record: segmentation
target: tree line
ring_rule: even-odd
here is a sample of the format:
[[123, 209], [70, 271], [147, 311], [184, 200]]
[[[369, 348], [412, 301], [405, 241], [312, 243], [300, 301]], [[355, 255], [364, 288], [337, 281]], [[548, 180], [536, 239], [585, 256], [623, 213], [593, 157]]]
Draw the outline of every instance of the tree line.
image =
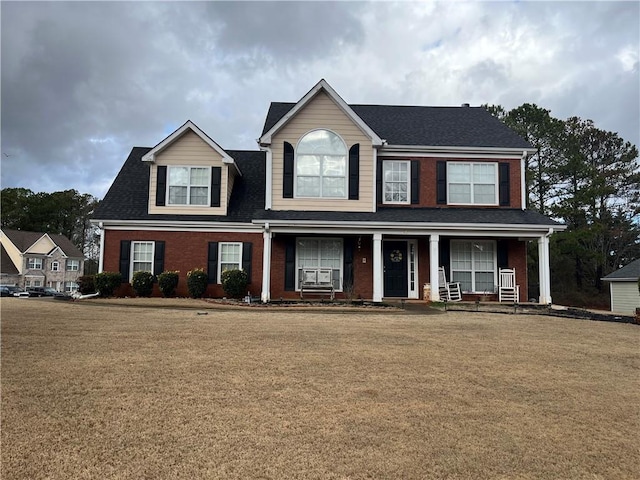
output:
[[[485, 105], [488, 111], [508, 125], [529, 142], [537, 150], [536, 154], [528, 157], [526, 163], [526, 183], [529, 203], [527, 207], [567, 224], [567, 230], [552, 235], [550, 245], [552, 294], [556, 302], [574, 305], [607, 305], [608, 291], [601, 278], [640, 256], [640, 170], [637, 147], [615, 133], [597, 128], [592, 120], [585, 120], [574, 116], [564, 120], [553, 117], [548, 110], [533, 104], [526, 103], [509, 111], [498, 105]], [[537, 249], [531, 248], [529, 252], [530, 282], [537, 278]]]
[[97, 262], [99, 254], [99, 235], [97, 229], [90, 224], [90, 219], [99, 201], [90, 194], [82, 194], [75, 190], [68, 190], [51, 193], [41, 192], [35, 193], [29, 189], [21, 188], [5, 188], [0, 191], [0, 202], [2, 206], [0, 220], [3, 228], [65, 235], [82, 251], [88, 260], [85, 264], [85, 273], [95, 273], [97, 269]]

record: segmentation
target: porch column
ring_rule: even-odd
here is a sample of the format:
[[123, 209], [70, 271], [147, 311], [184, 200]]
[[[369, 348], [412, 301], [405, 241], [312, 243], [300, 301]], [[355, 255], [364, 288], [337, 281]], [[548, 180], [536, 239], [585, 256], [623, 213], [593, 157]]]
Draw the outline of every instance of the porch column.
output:
[[552, 302], [550, 291], [550, 271], [549, 248], [549, 237], [546, 235], [542, 235], [538, 240], [539, 270], [539, 280], [540, 290], [539, 303], [544, 304], [551, 304]]
[[429, 270], [431, 290], [430, 295], [430, 301], [440, 301], [439, 290], [439, 277], [438, 273], [439, 261], [439, 234], [431, 234], [430, 239], [429, 262]]
[[266, 302], [270, 301], [270, 278], [271, 274], [270, 271], [271, 255], [272, 233], [266, 229], [263, 233], [263, 258], [262, 281], [262, 287], [261, 298], [262, 302]]
[[382, 234], [376, 232], [373, 236], [373, 302], [381, 302], [383, 297], [383, 277], [382, 254]]

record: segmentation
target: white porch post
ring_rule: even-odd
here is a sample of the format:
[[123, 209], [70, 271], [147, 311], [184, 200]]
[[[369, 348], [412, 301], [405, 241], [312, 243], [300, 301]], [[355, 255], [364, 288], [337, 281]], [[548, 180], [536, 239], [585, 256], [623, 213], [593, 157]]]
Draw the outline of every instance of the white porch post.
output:
[[381, 302], [383, 297], [383, 277], [382, 254], [382, 234], [378, 233], [374, 233], [373, 236], [373, 302]]
[[103, 225], [102, 222], [99, 224], [100, 232], [100, 251], [99, 258], [98, 273], [103, 273], [104, 263], [104, 259], [105, 237], [105, 233], [106, 233]]
[[544, 304], [551, 304], [552, 302], [550, 291], [550, 271], [549, 248], [549, 237], [546, 235], [542, 235], [538, 240], [539, 270], [539, 278], [540, 290], [539, 303]]
[[430, 298], [431, 301], [440, 301], [439, 290], [439, 278], [438, 274], [439, 260], [439, 234], [431, 234], [430, 239], [429, 261], [430, 283], [431, 287]]
[[265, 302], [270, 301], [270, 270], [271, 256], [272, 234], [268, 229], [263, 232], [263, 260], [262, 283], [261, 301]]

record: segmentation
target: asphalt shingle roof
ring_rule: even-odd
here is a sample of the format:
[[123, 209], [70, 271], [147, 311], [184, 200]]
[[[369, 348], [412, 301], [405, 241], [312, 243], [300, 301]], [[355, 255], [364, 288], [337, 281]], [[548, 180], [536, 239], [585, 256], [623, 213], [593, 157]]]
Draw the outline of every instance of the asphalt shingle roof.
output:
[[[438, 107], [418, 106], [356, 105], [349, 106], [376, 134], [390, 145], [476, 147], [519, 148], [532, 148], [530, 144], [482, 107]], [[268, 111], [262, 134], [266, 133], [288, 112], [297, 104], [294, 103], [272, 102]]]
[[[4, 229], [3, 227], [2, 231], [21, 252], [24, 252], [42, 237], [45, 233], [41, 232], [25, 231], [20, 230]], [[78, 258], [84, 258], [83, 254], [66, 236], [58, 234], [48, 234], [51, 239], [64, 253], [67, 257]]]
[[15, 275], [20, 273], [9, 256], [6, 250], [3, 245], [0, 245], [0, 267], [1, 269], [0, 273], [10, 275]]
[[631, 279], [637, 281], [640, 276], [640, 259], [636, 259], [623, 267], [619, 269], [604, 277], [605, 280], [612, 280], [612, 281], [625, 279]]
[[265, 187], [265, 153], [260, 151], [225, 150], [236, 161], [242, 176], [235, 179], [227, 216], [193, 215], [149, 214], [148, 209], [150, 166], [140, 159], [152, 148], [134, 147], [128, 157], [109, 190], [94, 212], [93, 218], [97, 220], [145, 220], [235, 222], [250, 223], [256, 210], [264, 209]]

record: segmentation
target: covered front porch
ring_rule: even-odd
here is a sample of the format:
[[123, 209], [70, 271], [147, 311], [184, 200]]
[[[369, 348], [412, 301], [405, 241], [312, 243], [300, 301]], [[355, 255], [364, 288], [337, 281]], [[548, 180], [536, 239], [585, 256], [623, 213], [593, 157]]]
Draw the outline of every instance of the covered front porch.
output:
[[262, 292], [261, 298], [264, 302], [281, 298], [300, 298], [302, 287], [302, 271], [320, 269], [331, 272], [332, 292], [337, 299], [357, 299], [378, 302], [403, 299], [441, 301], [438, 268], [443, 267], [447, 281], [460, 283], [463, 301], [498, 301], [497, 287], [499, 283], [498, 273], [501, 268], [514, 269], [516, 282], [520, 289], [520, 303], [529, 301], [527, 285], [527, 242], [536, 242], [538, 247], [539, 295], [534, 301], [544, 304], [551, 304], [549, 264], [549, 236], [553, 230], [548, 227], [534, 230], [520, 226], [488, 226], [456, 229], [446, 228], [379, 228], [363, 225], [353, 225], [348, 228], [343, 225], [288, 225], [267, 223], [263, 232], [264, 246]]

